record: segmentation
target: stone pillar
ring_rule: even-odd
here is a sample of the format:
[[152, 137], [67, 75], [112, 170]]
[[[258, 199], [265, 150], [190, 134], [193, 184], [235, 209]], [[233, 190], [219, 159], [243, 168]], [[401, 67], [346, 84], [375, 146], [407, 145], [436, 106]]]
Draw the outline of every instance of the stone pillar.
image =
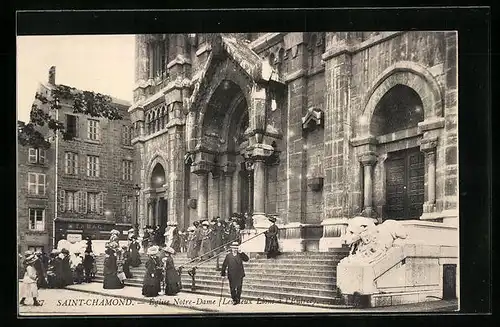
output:
[[[219, 216], [220, 216], [220, 197], [221, 199], [220, 190], [220, 173], [217, 168], [213, 170], [212, 171], [212, 179], [213, 185], [212, 183], [213, 189], [212, 187], [213, 193], [213, 210], [212, 212], [214, 217]], [[212, 218], [211, 216], [210, 219]]]
[[429, 139], [422, 139], [420, 149], [425, 155], [425, 182], [426, 186], [424, 191], [425, 193], [425, 201], [423, 207], [423, 213], [420, 219], [431, 219], [435, 218], [433, 214], [435, 213], [436, 195], [436, 149], [438, 141], [437, 137]]
[[236, 168], [232, 165], [228, 165], [223, 168], [224, 181], [224, 201], [223, 207], [224, 205], [224, 210], [223, 215], [224, 213], [224, 219], [229, 219], [232, 213], [232, 199], [233, 192], [232, 188], [233, 184], [233, 177], [235, 169]]
[[366, 153], [360, 156], [360, 161], [363, 166], [363, 171], [364, 175], [363, 176], [364, 180], [363, 197], [364, 201], [362, 215], [366, 217], [374, 217], [376, 213], [373, 207], [373, 166], [376, 162], [377, 159], [375, 153]]
[[198, 198], [197, 202], [198, 216], [199, 219], [208, 219], [208, 172], [201, 171], [197, 173], [198, 179]]
[[254, 214], [265, 214], [265, 198], [266, 194], [265, 193], [266, 189], [265, 184], [265, 164], [263, 159], [259, 159], [254, 161], [254, 201], [253, 210]]
[[135, 37], [136, 45], [136, 83], [146, 82], [149, 77], [149, 68], [148, 70], [149, 62], [146, 35], [138, 35]]

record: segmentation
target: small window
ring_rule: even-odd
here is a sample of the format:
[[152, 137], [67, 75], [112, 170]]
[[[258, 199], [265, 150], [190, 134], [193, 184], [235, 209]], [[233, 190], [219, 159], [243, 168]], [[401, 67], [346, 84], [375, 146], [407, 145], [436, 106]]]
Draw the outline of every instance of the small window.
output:
[[29, 148], [29, 163], [33, 163], [44, 164], [45, 162], [46, 156], [46, 152], [44, 149], [34, 148]]
[[99, 177], [99, 169], [100, 171], [99, 162], [99, 157], [97, 156], [93, 156], [89, 155], [88, 157], [87, 155], [87, 176], [92, 177]]
[[77, 137], [78, 135], [78, 121], [77, 116], [69, 114], [66, 114], [66, 133], [71, 137]]
[[44, 251], [44, 247], [42, 246], [28, 246], [28, 250], [36, 253], [37, 252], [43, 253]]
[[65, 211], [74, 212], [79, 212], [79, 193], [76, 191], [66, 191], [65, 194]]
[[29, 194], [34, 195], [45, 195], [46, 187], [46, 178], [45, 174], [33, 173], [28, 173], [28, 188]]
[[99, 141], [99, 121], [97, 120], [93, 120], [89, 119], [88, 122], [88, 139], [97, 141], [98, 139]]
[[29, 211], [29, 228], [30, 230], [39, 231], [44, 231], [45, 229], [45, 210], [43, 209], [38, 209], [30, 208]]
[[87, 211], [91, 213], [103, 214], [103, 193], [95, 192], [87, 192]]
[[122, 216], [127, 217], [132, 217], [133, 205], [132, 197], [130, 196], [123, 196], [122, 199]]

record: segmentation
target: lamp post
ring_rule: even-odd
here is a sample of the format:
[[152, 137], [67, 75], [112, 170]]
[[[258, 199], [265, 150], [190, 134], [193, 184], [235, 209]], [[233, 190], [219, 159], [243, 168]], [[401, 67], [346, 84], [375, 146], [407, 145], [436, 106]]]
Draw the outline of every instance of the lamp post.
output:
[[139, 197], [141, 187], [137, 184], [134, 185], [133, 189], [135, 193], [135, 214], [134, 229], [135, 235], [138, 235], [139, 227], [138, 221], [139, 215], [139, 211], [138, 207]]

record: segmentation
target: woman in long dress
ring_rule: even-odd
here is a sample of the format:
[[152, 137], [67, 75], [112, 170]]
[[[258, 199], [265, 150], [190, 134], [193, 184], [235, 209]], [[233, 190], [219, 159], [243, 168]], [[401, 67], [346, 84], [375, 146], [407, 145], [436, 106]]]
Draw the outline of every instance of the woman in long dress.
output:
[[164, 279], [165, 289], [165, 295], [175, 295], [179, 292], [181, 288], [180, 283], [180, 278], [179, 274], [175, 268], [174, 262], [172, 256], [176, 251], [170, 247], [165, 249], [166, 255], [164, 259], [163, 258], [165, 275]]
[[190, 259], [196, 258], [197, 254], [196, 248], [197, 244], [197, 237], [196, 232], [195, 234], [196, 229], [193, 225], [188, 228], [187, 247], [187, 257]]
[[65, 249], [64, 247], [61, 251], [60, 256], [62, 260], [61, 267], [62, 273], [63, 287], [68, 285], [72, 285], [73, 283], [73, 273], [71, 269], [70, 256], [69, 250]]
[[157, 246], [150, 246], [147, 251], [148, 259], [145, 264], [146, 272], [144, 276], [142, 291], [142, 295], [149, 297], [153, 297], [157, 296], [161, 289], [161, 267], [156, 256], [158, 254], [159, 250]]
[[265, 251], [267, 254], [267, 258], [275, 258], [280, 254], [279, 247], [278, 238], [279, 228], [276, 226], [275, 221], [276, 223], [276, 218], [274, 217], [270, 217], [268, 218], [271, 223], [270, 227], [268, 229], [265, 233], [266, 240], [265, 247]]
[[208, 221], [204, 221], [202, 224], [202, 228], [200, 232], [201, 244], [199, 252], [200, 257], [201, 255], [201, 260], [203, 260], [207, 259], [213, 255], [209, 252], [212, 250], [212, 231], [209, 226], [211, 226], [210, 225]]
[[20, 293], [21, 298], [20, 305], [25, 305], [26, 298], [33, 298], [33, 306], [39, 306], [40, 304], [37, 300], [38, 295], [37, 280], [37, 274], [36, 270], [33, 265], [37, 259], [36, 255], [32, 254], [27, 257], [25, 261], [26, 271], [22, 283], [20, 287]]
[[37, 275], [37, 287], [38, 289], [47, 288], [46, 274], [45, 270], [43, 266], [41, 253], [36, 253], [36, 259], [33, 265], [36, 271]]
[[122, 249], [123, 271], [125, 275], [126, 278], [132, 278], [133, 276], [133, 275], [130, 270], [130, 253], [129, 249], [125, 246], [123, 246]]
[[138, 241], [137, 242], [137, 237], [134, 235], [131, 240], [131, 243], [129, 247], [129, 251], [130, 255], [129, 258], [130, 266], [132, 267], [136, 267], [140, 266], [141, 262], [139, 250], [140, 250], [140, 245]]
[[113, 249], [107, 248], [105, 252], [104, 266], [103, 273], [104, 277], [103, 286], [104, 289], [119, 289], [124, 287], [117, 275], [118, 268], [117, 265], [117, 259], [115, 255]]

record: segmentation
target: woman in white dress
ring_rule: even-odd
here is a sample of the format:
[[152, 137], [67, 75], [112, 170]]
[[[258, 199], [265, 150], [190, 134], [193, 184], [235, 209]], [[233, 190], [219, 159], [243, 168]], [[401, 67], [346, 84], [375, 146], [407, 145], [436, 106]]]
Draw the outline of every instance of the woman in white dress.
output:
[[26, 270], [20, 289], [21, 297], [20, 305], [26, 305], [25, 301], [27, 297], [28, 298], [33, 298], [33, 306], [39, 306], [41, 305], [37, 300], [38, 295], [37, 280], [37, 275], [35, 267], [34, 269], [34, 264], [38, 257], [34, 254], [30, 254], [25, 260], [25, 264]]

